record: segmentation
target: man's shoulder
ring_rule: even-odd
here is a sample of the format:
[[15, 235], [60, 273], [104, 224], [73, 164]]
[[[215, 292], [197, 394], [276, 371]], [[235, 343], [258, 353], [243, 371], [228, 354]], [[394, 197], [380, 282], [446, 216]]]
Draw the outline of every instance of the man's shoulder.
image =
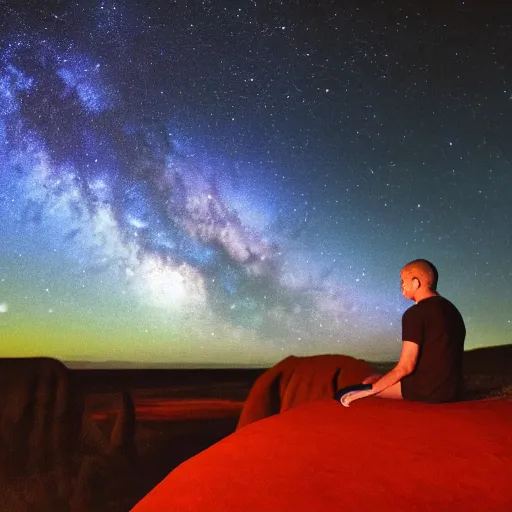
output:
[[403, 314], [403, 318], [405, 319], [406, 318], [412, 317], [420, 313], [421, 311], [422, 310], [418, 308], [418, 304], [414, 304], [408, 308]]
[[440, 295], [435, 295], [437, 296], [430, 297], [424, 300], [417, 304], [421, 306], [424, 309], [446, 309], [457, 310], [456, 306], [452, 302], [446, 298]]
[[419, 316], [425, 314], [429, 311], [433, 309], [448, 307], [455, 307], [452, 303], [445, 298], [439, 295], [434, 295], [436, 296], [429, 297], [418, 302], [409, 307], [404, 313], [404, 317]]
[[427, 318], [443, 316], [443, 318], [448, 319], [452, 322], [463, 322], [461, 313], [455, 305], [451, 301], [444, 297], [438, 295], [424, 300], [414, 306], [417, 306], [418, 316], [429, 317]]

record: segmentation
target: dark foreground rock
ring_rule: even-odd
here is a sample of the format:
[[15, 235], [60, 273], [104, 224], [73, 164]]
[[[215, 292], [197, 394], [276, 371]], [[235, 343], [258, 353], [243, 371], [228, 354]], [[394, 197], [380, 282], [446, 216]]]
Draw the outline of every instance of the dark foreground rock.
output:
[[73, 512], [103, 510], [128, 510], [135, 479], [136, 453], [134, 442], [135, 411], [129, 393], [123, 393], [121, 408], [109, 440], [85, 412], [83, 394], [72, 373], [59, 361], [47, 358], [21, 358], [17, 359], [0, 359], [0, 510], [8, 512], [51, 511]]

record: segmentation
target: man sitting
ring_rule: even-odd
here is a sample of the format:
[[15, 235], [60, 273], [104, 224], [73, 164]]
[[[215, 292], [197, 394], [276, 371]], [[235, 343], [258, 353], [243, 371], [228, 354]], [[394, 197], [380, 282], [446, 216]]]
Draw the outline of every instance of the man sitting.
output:
[[406, 264], [400, 273], [402, 295], [415, 302], [402, 316], [402, 349], [398, 363], [391, 371], [384, 375], [374, 375], [366, 379], [362, 384], [372, 384], [372, 389], [345, 393], [340, 400], [345, 406], [358, 399], [374, 395], [385, 398], [401, 399], [437, 403], [458, 400], [462, 391], [462, 362], [466, 330], [461, 314], [452, 303], [437, 293], [438, 272], [433, 264], [423, 259], [417, 259]]

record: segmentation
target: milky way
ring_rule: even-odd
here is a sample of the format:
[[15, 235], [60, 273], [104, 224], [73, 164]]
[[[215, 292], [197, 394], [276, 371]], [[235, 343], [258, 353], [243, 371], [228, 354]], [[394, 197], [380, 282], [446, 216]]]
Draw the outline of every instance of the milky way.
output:
[[[106, 2], [58, 2], [22, 9], [4, 4], [1, 35], [0, 92], [2, 259], [0, 298], [0, 327], [5, 333], [4, 355], [41, 354], [70, 359], [210, 364], [257, 364], [271, 362], [289, 354], [340, 352], [380, 359], [399, 353], [400, 316], [407, 305], [398, 293], [399, 266], [416, 257], [432, 258], [441, 272], [441, 292], [458, 304], [468, 324], [469, 345], [508, 343], [512, 327], [509, 309], [496, 304], [495, 287], [510, 277], [510, 150], [501, 131], [510, 126], [511, 71], [502, 54], [506, 47], [505, 30], [496, 24], [488, 42], [489, 23], [464, 40], [464, 27], [450, 41], [447, 23], [471, 24], [480, 14], [468, 5], [455, 13], [400, 9], [382, 19], [383, 5], [310, 8], [244, 2], [214, 6], [208, 2], [171, 4], [155, 1], [149, 4]], [[485, 71], [488, 82], [467, 79]], [[511, 299], [509, 286], [498, 299]], [[482, 281], [487, 288], [477, 301]]]

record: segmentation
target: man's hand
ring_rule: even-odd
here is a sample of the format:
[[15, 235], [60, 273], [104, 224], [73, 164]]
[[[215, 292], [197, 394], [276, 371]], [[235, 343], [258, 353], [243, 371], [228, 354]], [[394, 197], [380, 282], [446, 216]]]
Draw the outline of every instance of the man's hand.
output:
[[386, 396], [388, 388], [391, 388], [404, 377], [412, 372], [415, 367], [419, 351], [419, 345], [414, 342], [404, 340], [402, 344], [402, 349], [399, 361], [395, 367], [386, 374], [382, 376], [372, 375], [364, 380], [362, 384], [372, 384], [372, 390], [356, 391], [347, 393], [341, 397], [340, 401], [345, 407], [349, 407], [350, 403], [356, 400], [370, 396], [375, 395], [385, 396], [387, 398], [401, 398], [401, 389], [397, 392], [392, 393], [393, 396]]
[[348, 407], [350, 406], [350, 403], [361, 398], [364, 398], [372, 395], [375, 393], [371, 390], [365, 390], [361, 391], [354, 391], [346, 393], [341, 399], [340, 402], [343, 406]]

